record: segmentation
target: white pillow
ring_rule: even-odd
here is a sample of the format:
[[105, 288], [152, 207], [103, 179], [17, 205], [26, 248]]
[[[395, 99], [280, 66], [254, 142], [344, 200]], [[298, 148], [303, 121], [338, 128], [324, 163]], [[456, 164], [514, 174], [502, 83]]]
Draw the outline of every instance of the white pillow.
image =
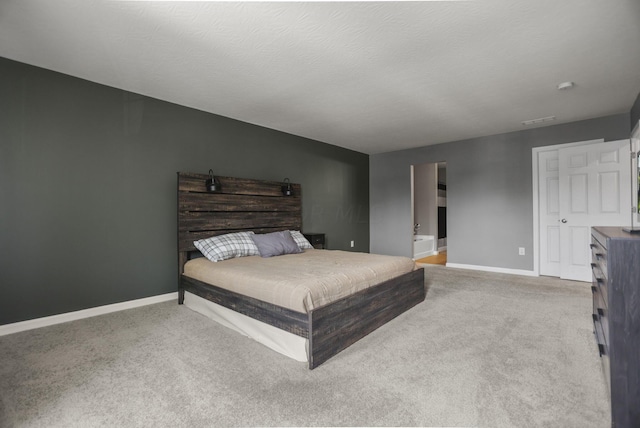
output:
[[258, 248], [251, 236], [255, 232], [238, 232], [221, 235], [199, 240], [194, 242], [194, 246], [208, 259], [214, 262], [221, 261], [232, 258], [248, 256], [260, 255]]
[[299, 231], [290, 230], [289, 232], [300, 249], [312, 249], [314, 248], [301, 232]]

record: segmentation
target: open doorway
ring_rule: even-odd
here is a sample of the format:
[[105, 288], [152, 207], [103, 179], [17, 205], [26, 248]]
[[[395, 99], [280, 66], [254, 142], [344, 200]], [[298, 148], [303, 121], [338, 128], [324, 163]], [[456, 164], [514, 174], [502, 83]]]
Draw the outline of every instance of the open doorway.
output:
[[446, 174], [446, 162], [411, 165], [412, 182], [413, 245], [413, 258], [420, 263], [441, 264], [446, 265], [447, 243], [447, 214], [446, 201], [447, 197]]

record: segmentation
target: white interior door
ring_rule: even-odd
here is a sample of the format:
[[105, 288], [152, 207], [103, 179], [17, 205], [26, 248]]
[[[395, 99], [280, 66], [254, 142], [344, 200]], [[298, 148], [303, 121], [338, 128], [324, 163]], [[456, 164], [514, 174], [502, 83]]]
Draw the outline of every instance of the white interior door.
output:
[[550, 150], [538, 153], [539, 230], [540, 252], [539, 265], [541, 275], [553, 276], [560, 277], [560, 238], [559, 175], [559, 150]]
[[630, 184], [632, 189], [632, 206], [631, 227], [635, 229], [640, 229], [640, 119], [638, 123], [633, 129], [630, 141], [630, 149], [636, 155], [632, 155], [631, 167], [632, 175]]
[[616, 141], [565, 148], [558, 151], [559, 177], [559, 217], [560, 255], [560, 278], [584, 281], [591, 281], [590, 230], [592, 226], [625, 226], [629, 221], [630, 170], [629, 163], [629, 140]]

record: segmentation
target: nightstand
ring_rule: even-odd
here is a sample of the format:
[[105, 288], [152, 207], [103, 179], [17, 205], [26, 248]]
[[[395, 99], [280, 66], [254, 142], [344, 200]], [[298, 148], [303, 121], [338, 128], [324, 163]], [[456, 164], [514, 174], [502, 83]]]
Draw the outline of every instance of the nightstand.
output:
[[305, 233], [304, 236], [311, 244], [314, 248], [320, 249], [324, 249], [325, 245], [325, 234], [323, 233]]

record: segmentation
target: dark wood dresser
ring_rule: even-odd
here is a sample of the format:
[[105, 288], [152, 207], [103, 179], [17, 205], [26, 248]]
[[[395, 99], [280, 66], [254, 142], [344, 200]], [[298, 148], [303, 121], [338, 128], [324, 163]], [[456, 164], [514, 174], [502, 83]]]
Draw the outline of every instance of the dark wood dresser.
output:
[[591, 241], [593, 280], [592, 287], [594, 332], [611, 398], [612, 426], [617, 428], [640, 427], [640, 235], [630, 234], [617, 227], [593, 227]]

